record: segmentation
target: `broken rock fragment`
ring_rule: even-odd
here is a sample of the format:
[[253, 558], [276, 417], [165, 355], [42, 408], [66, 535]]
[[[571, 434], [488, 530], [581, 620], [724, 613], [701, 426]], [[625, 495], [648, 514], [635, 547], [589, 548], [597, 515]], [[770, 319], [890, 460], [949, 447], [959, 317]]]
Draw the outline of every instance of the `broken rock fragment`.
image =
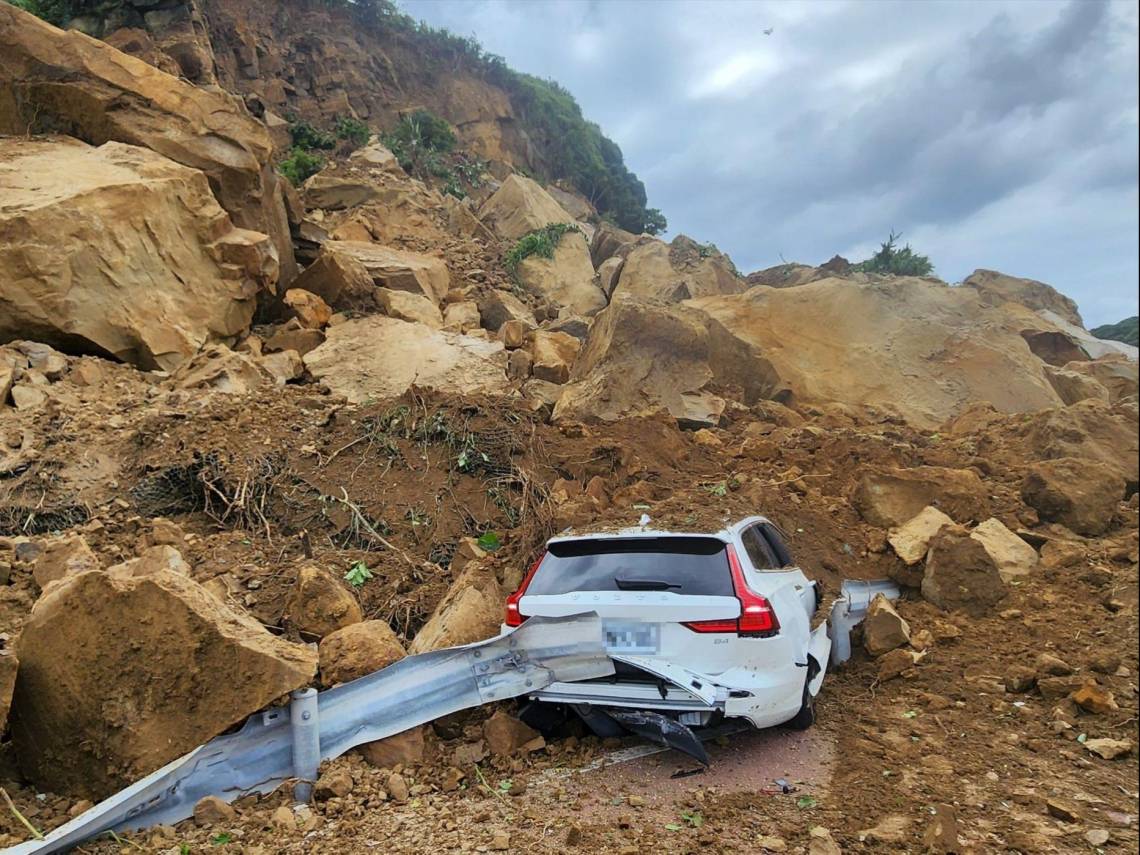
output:
[[872, 601], [863, 622], [864, 647], [871, 656], [879, 656], [907, 644], [910, 639], [909, 625], [897, 612], [889, 599], [878, 593]]
[[1028, 576], [1038, 561], [1038, 555], [1034, 549], [996, 518], [989, 518], [974, 529], [971, 533], [971, 537], [980, 542], [997, 565], [1002, 579], [1007, 582], [1019, 577]]
[[471, 561], [463, 570], [453, 583], [428, 620], [411, 642], [408, 652], [414, 654], [479, 641], [497, 634], [502, 614], [503, 594], [492, 567], [487, 562]]
[[337, 630], [324, 637], [319, 644], [320, 671], [322, 683], [327, 686], [346, 683], [379, 670], [403, 658], [405, 654], [404, 647], [385, 621], [369, 620], [355, 623]]
[[224, 605], [191, 579], [167, 569], [142, 576], [118, 577], [98, 571], [83, 572], [54, 584], [37, 600], [18, 642], [20, 662], [13, 704], [12, 729], [14, 749], [22, 772], [40, 788], [99, 800], [212, 738], [279, 697], [310, 682], [317, 667], [315, 652], [270, 635], [257, 621]]
[[1110, 526], [1118, 504], [1124, 497], [1125, 481], [1108, 466], [1093, 460], [1069, 457], [1042, 462], [1033, 467], [1022, 482], [1021, 495], [1026, 504], [1035, 509], [1042, 520], [1060, 523], [1078, 534], [1093, 536], [1103, 534]]
[[363, 615], [359, 604], [354, 596], [330, 574], [316, 565], [303, 565], [298, 572], [298, 577], [285, 607], [284, 616], [291, 626], [303, 634], [323, 638], [343, 628], [363, 621]]
[[921, 589], [923, 597], [945, 611], [961, 610], [975, 617], [984, 615], [1006, 596], [1006, 589], [999, 572], [997, 565], [981, 543], [973, 538], [962, 528], [942, 530], [931, 542]]
[[1130, 755], [1134, 747], [1132, 740], [1107, 738], [1087, 739], [1084, 744], [1085, 749], [1099, 757], [1106, 760], [1112, 760]]
[[538, 747], [544, 744], [541, 735], [532, 728], [499, 708], [483, 725], [483, 734], [486, 745], [491, 754], [501, 757], [510, 757], [525, 746]]
[[82, 572], [100, 569], [101, 563], [82, 536], [73, 534], [51, 539], [44, 544], [43, 551], [36, 560], [32, 570], [34, 579], [41, 589], [53, 581]]
[[954, 519], [964, 521], [988, 516], [989, 502], [984, 484], [976, 472], [967, 470], [930, 466], [920, 466], [911, 468], [872, 468], [862, 475], [851, 496], [852, 505], [868, 523], [884, 527], [899, 526], [914, 518], [926, 507], [933, 504]]
[[913, 565], [922, 561], [926, 556], [930, 541], [943, 527], [954, 525], [954, 520], [935, 507], [927, 506], [913, 518], [889, 533], [888, 540], [896, 553], [906, 564]]

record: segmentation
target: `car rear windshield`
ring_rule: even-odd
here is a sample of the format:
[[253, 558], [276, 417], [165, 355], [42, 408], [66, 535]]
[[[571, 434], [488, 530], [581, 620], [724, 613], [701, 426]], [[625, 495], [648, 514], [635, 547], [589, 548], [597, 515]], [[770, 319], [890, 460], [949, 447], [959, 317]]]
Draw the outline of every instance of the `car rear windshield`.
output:
[[525, 592], [529, 595], [555, 595], [578, 591], [664, 591], [684, 595], [734, 596], [734, 591], [724, 543], [716, 538], [676, 536], [655, 538], [606, 538], [565, 541], [552, 544]]

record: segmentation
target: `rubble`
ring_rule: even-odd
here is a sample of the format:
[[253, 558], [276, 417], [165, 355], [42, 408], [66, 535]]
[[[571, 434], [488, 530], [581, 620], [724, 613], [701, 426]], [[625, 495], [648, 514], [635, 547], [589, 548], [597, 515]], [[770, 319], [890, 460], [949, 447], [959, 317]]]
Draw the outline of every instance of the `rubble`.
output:
[[964, 521], [978, 517], [981, 510], [989, 507], [985, 487], [975, 471], [929, 466], [903, 468], [869, 467], [856, 484], [850, 498], [852, 505], [868, 523], [885, 528], [903, 525], [921, 513], [924, 508], [932, 505], [955, 520]]
[[878, 594], [871, 602], [862, 624], [865, 650], [872, 656], [879, 656], [909, 643], [910, 639], [910, 629], [906, 621], [901, 618], [889, 600], [883, 594]]
[[517, 174], [511, 174], [479, 210], [479, 218], [501, 238], [513, 241], [518, 239], [527, 233], [555, 223], [574, 223], [574, 218], [561, 207], [541, 186], [531, 179]]
[[981, 543], [963, 529], [943, 529], [931, 542], [921, 587], [923, 597], [946, 611], [958, 609], [976, 617], [986, 614], [998, 603], [1006, 597], [1006, 588], [997, 565]]
[[991, 518], [977, 525], [971, 533], [971, 537], [980, 542], [997, 565], [1003, 581], [1008, 582], [1030, 574], [1038, 561], [1037, 551], [1011, 531], [999, 519]]
[[[361, 608], [355, 597], [328, 572], [314, 565], [304, 565], [298, 570], [297, 579], [284, 610], [284, 617], [298, 632], [321, 639], [351, 625], [360, 623], [363, 619]], [[333, 649], [341, 648], [343, 653], [342, 645], [334, 643]]]
[[927, 506], [914, 517], [899, 527], [891, 530], [888, 541], [898, 556], [908, 565], [913, 565], [925, 560], [930, 541], [945, 527], [955, 524], [951, 518], [935, 507]]
[[405, 654], [403, 646], [386, 622], [377, 620], [366, 620], [340, 628], [323, 637], [319, 645], [320, 678], [324, 685], [330, 686], [351, 681], [381, 669], [401, 659]]
[[1026, 504], [1035, 509], [1043, 520], [1058, 522], [1079, 534], [1096, 536], [1105, 532], [1112, 523], [1117, 504], [1124, 498], [1125, 482], [1108, 467], [1094, 461], [1075, 458], [1062, 458], [1039, 463], [1029, 471], [1022, 483], [1021, 495]]

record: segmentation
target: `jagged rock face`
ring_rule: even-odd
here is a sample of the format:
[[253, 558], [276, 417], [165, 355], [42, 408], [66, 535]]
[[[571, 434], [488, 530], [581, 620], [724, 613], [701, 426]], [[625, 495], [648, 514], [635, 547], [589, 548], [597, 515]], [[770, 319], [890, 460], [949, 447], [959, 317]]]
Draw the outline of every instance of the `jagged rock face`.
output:
[[219, 202], [238, 226], [269, 234], [277, 254], [283, 283], [288, 283], [297, 273], [279, 177], [270, 163], [273, 148], [267, 129], [247, 112], [240, 99], [216, 90], [202, 89], [75, 31], [64, 32], [5, 2], [0, 11], [0, 134], [65, 133], [97, 146], [113, 140], [148, 148], [178, 163], [204, 171]]
[[100, 571], [88, 571], [53, 584], [35, 604], [17, 645], [20, 662], [13, 705], [13, 740], [22, 771], [36, 784], [51, 791], [97, 799], [131, 783], [209, 739], [289, 691], [307, 684], [316, 672], [317, 658], [312, 650], [274, 637], [249, 615], [230, 609], [199, 585], [178, 573], [163, 569], [148, 575], [117, 578]]
[[509, 176], [495, 193], [484, 203], [479, 212], [480, 219], [500, 237], [509, 240], [516, 240], [531, 231], [556, 223], [574, 223], [574, 218], [568, 213], [536, 182], [518, 174]]
[[211, 194], [205, 175], [145, 149], [111, 142], [95, 148], [69, 138], [27, 139], [0, 139], [0, 193], [6, 201], [0, 213], [0, 340], [32, 337], [67, 350], [100, 353], [146, 368], [172, 369], [210, 340], [234, 336], [249, 326], [259, 292], [273, 285], [278, 273], [276, 252], [265, 234], [236, 228]]
[[1008, 301], [1020, 304], [1034, 311], [1047, 310], [1054, 312], [1070, 323], [1083, 327], [1083, 323], [1075, 302], [1045, 283], [1029, 279], [1016, 277], [990, 270], [977, 269], [961, 283], [976, 290], [984, 297], [996, 303]]
[[446, 296], [450, 283], [450, 277], [446, 263], [439, 257], [397, 249], [363, 241], [329, 241], [322, 248], [323, 252], [339, 253], [358, 262], [372, 279], [376, 286], [395, 290], [408, 291], [426, 297], [437, 305]]
[[747, 285], [733, 270], [727, 257], [712, 249], [700, 245], [683, 235], [678, 235], [669, 245], [657, 240], [647, 241], [632, 249], [627, 256], [614, 290], [615, 294], [645, 300], [674, 303], [692, 298], [741, 293]]
[[552, 258], [548, 259], [537, 256], [526, 258], [519, 266], [518, 273], [519, 279], [524, 286], [547, 301], [568, 309], [573, 313], [588, 316], [595, 314], [606, 306], [606, 297], [594, 281], [594, 272], [585, 238], [579, 233], [567, 233], [561, 237]]
[[790, 288], [755, 287], [743, 295], [699, 299], [688, 303], [717, 319], [729, 331], [764, 354], [799, 402], [836, 402], [897, 413], [915, 425], [934, 428], [974, 401], [987, 401], [1002, 412], [1027, 412], [1063, 403], [1044, 373], [1045, 363], [1032, 353], [1020, 333], [1030, 322], [1039, 327], [1048, 323], [1024, 309], [1008, 304], [987, 308], [972, 289], [952, 288], [921, 279], [900, 278], [864, 283], [838, 278], [829, 278]]
[[345, 321], [329, 329], [325, 343], [304, 355], [304, 363], [309, 372], [334, 393], [343, 395], [352, 403], [399, 397], [413, 385], [460, 394], [480, 395], [501, 393], [506, 385], [507, 354], [501, 343], [433, 329], [424, 325], [380, 316]]

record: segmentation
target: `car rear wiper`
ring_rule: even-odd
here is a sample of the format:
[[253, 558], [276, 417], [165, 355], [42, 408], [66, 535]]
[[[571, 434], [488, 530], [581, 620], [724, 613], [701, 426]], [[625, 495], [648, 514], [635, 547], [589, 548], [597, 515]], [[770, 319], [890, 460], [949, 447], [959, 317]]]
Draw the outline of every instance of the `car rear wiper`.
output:
[[675, 588], [682, 588], [681, 584], [667, 582], [662, 580], [646, 579], [628, 579], [615, 576], [614, 581], [619, 590], [628, 591], [663, 591]]

